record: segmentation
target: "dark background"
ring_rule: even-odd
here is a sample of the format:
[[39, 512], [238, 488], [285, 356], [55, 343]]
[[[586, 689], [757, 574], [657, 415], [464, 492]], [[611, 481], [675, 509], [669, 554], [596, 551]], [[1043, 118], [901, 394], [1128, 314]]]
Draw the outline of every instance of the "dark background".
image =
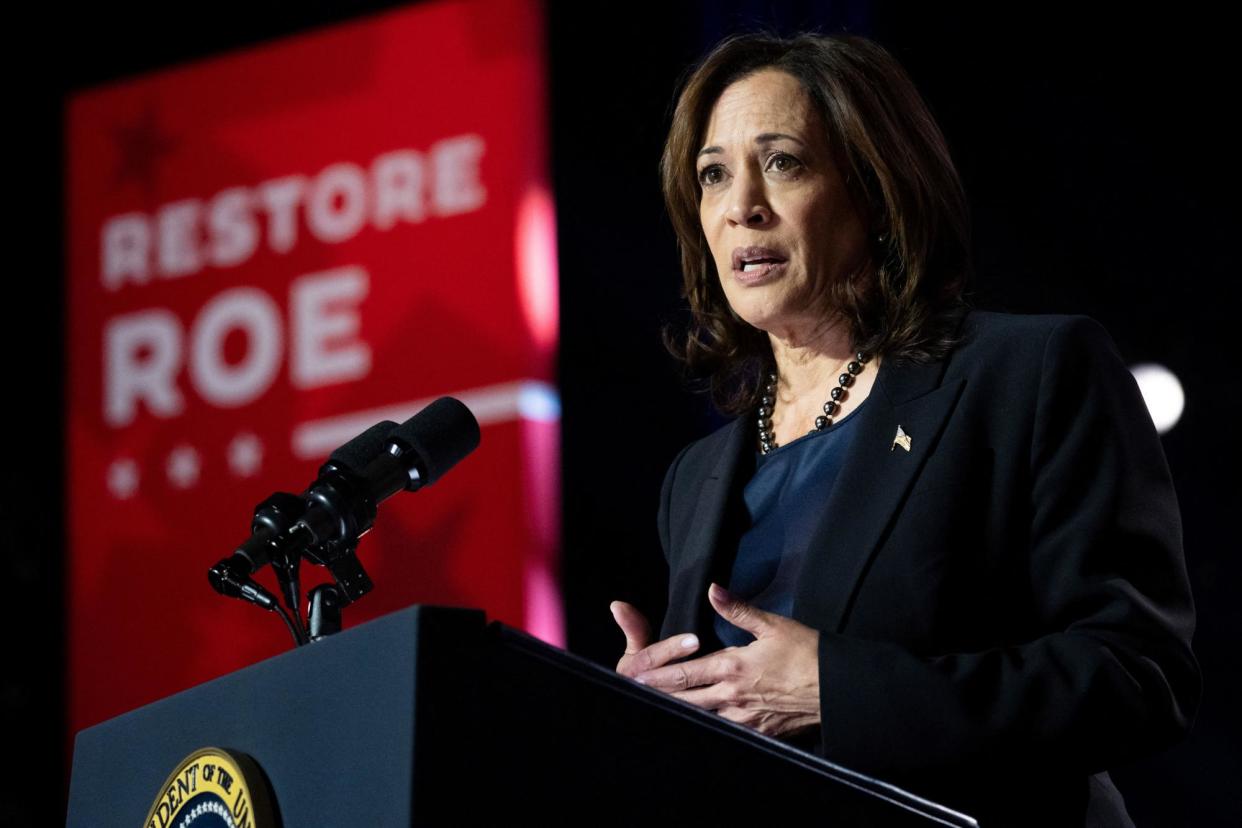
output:
[[[1207, 682], [1199, 722], [1183, 745], [1113, 772], [1139, 825], [1212, 825], [1239, 815], [1237, 780], [1242, 777], [1241, 563], [1234, 528], [1242, 403], [1237, 375], [1237, 140], [1232, 127], [1236, 46], [1225, 22], [1181, 4], [1151, 15], [1091, 13], [1045, 4], [1006, 4], [1004, 14], [891, 3], [749, 3], [733, 1], [624, 6], [550, 2], [547, 9], [554, 179], [559, 210], [564, 474], [564, 581], [571, 650], [609, 664], [622, 648], [606, 605], [623, 597], [659, 616], [663, 568], [653, 523], [660, 480], [675, 451], [719, 422], [704, 399], [688, 392], [660, 343], [661, 329], [685, 319], [674, 240], [659, 197], [657, 163], [678, 79], [720, 36], [739, 30], [850, 32], [872, 36], [893, 51], [923, 92], [948, 139], [971, 200], [975, 229], [975, 305], [998, 310], [1089, 314], [1109, 328], [1127, 362], [1161, 362], [1180, 377], [1188, 398], [1181, 422], [1163, 438], [1181, 501], [1187, 557], [1200, 616], [1195, 645]], [[11, 227], [3, 402], [8, 428], [0, 486], [0, 525], [11, 610], [0, 698], [11, 754], [25, 762], [25, 772], [0, 775], [0, 825], [49, 824], [63, 820], [68, 738], [63, 723], [62, 466], [62, 101], [73, 90], [392, 7], [391, 3], [304, 2], [278, 10], [230, 3], [113, 6], [88, 12], [52, 4], [12, 19], [9, 36], [31, 52], [10, 74], [10, 131], [20, 149], [10, 156]]]

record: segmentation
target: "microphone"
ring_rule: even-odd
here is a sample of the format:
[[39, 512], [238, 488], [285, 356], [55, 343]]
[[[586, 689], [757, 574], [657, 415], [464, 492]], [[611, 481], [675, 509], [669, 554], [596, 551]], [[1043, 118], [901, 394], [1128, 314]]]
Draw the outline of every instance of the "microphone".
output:
[[235, 570], [221, 566], [227, 562], [223, 561], [209, 571], [209, 578], [216, 591], [228, 597], [237, 598], [248, 601], [268, 610], [276, 610], [278, 606], [275, 598], [260, 585], [246, 577], [237, 577]]
[[477, 447], [481, 438], [478, 423], [467, 407], [456, 399], [443, 396], [388, 433], [384, 440], [384, 449], [359, 471], [342, 468], [320, 477], [305, 494], [309, 506], [293, 531], [309, 533], [309, 541], [303, 548], [337, 542], [351, 543], [371, 528], [379, 503], [401, 491], [415, 491], [436, 481]]
[[323, 476], [329, 466], [357, 472], [362, 469], [385, 449], [386, 439], [390, 432], [398, 427], [395, 422], [385, 420], [377, 423], [332, 452], [328, 460], [319, 470], [319, 476]]
[[[476, 448], [480, 439], [479, 425], [465, 404], [446, 396], [435, 401], [399, 426], [387, 420], [376, 424], [333, 452], [303, 496], [275, 493], [256, 508], [251, 537], [209, 571], [209, 580], [218, 593], [244, 599], [281, 614], [298, 644], [305, 643], [306, 634], [250, 576], [266, 563], [272, 563], [287, 599], [296, 608], [298, 589], [295, 569], [301, 557], [330, 569], [337, 587], [322, 585], [312, 592], [312, 604], [339, 614], [339, 608], [369, 592], [373, 585], [354, 553], [358, 540], [373, 526], [378, 504], [402, 490], [415, 491], [434, 482]], [[312, 615], [312, 626], [323, 620]]]
[[[277, 491], [255, 508], [251, 536], [236, 548], [232, 556], [221, 561], [209, 570], [209, 581], [217, 592], [234, 597], [245, 597], [238, 592], [250, 576], [274, 559], [280, 560], [288, 558], [288, 534], [305, 513], [308, 503], [303, 497]], [[385, 449], [387, 434], [397, 427], [396, 423], [386, 420], [375, 424], [333, 451], [328, 460], [319, 470], [319, 478], [337, 471], [362, 469]]]
[[441, 397], [390, 433], [387, 439], [388, 452], [394, 455], [393, 445], [397, 447], [402, 455], [407, 451], [415, 454], [413, 465], [419, 473], [417, 480], [413, 477], [406, 487], [410, 492], [435, 482], [445, 473], [478, 447], [480, 440], [480, 428], [472, 412], [462, 402], [450, 397]]

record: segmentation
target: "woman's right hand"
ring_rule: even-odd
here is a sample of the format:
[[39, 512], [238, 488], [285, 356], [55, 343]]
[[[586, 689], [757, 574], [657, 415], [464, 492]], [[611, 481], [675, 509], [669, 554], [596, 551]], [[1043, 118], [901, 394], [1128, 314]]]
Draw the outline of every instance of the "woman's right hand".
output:
[[694, 634], [680, 634], [652, 644], [650, 624], [642, 613], [632, 605], [622, 601], [614, 601], [609, 607], [626, 640], [625, 652], [617, 663], [616, 672], [631, 678], [639, 674], [665, 665], [694, 653], [699, 648], [699, 640]]

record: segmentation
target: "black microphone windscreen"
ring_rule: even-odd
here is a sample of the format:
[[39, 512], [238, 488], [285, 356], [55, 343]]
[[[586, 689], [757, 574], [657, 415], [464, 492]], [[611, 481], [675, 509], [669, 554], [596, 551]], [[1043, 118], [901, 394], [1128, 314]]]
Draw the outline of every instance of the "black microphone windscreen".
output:
[[475, 449], [480, 442], [480, 430], [475, 417], [463, 403], [451, 397], [441, 397], [388, 434], [389, 441], [398, 441], [416, 453], [420, 460], [419, 467], [421, 475], [420, 485], [429, 485]]
[[388, 436], [398, 425], [394, 422], [385, 420], [377, 423], [335, 450], [329, 457], [328, 463], [358, 474], [373, 460], [383, 452]]

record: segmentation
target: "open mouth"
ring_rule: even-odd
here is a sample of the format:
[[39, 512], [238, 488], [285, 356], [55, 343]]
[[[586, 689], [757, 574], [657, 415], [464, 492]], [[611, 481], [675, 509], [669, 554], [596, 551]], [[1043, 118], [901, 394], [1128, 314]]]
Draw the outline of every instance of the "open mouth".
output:
[[733, 270], [741, 273], [756, 274], [767, 272], [774, 267], [785, 263], [787, 259], [778, 252], [767, 248], [750, 247], [752, 248], [739, 248], [733, 252]]

